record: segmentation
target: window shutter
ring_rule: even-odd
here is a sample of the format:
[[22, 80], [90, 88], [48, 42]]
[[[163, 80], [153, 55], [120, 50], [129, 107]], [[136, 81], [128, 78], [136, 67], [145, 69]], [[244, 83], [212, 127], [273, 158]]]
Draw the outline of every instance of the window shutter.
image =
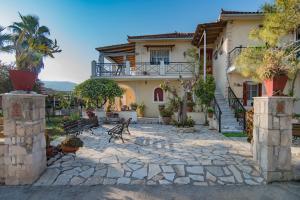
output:
[[262, 96], [262, 84], [260, 82], [258, 85], [258, 96]]
[[247, 94], [248, 86], [246, 82], [244, 82], [243, 85], [243, 105], [246, 106], [247, 106]]

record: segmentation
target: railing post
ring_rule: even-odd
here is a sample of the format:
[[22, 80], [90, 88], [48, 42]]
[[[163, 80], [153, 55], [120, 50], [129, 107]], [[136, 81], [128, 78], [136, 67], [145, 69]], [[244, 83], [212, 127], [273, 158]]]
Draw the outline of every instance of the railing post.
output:
[[165, 75], [165, 64], [163, 60], [161, 60], [160, 63], [160, 72], [159, 70], [160, 75]]
[[130, 75], [130, 61], [126, 60], [125, 63], [125, 75]]
[[94, 59], [91, 63], [91, 77], [95, 77], [96, 75], [96, 62]]

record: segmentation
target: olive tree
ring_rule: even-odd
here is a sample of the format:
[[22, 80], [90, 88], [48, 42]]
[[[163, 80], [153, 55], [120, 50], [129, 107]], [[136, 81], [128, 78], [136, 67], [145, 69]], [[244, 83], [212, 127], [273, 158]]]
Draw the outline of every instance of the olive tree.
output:
[[100, 108], [101, 108], [109, 101], [114, 101], [115, 96], [116, 97], [120, 97], [122, 96], [124, 92], [122, 88], [114, 81], [109, 79], [102, 78], [98, 79], [89, 79], [80, 84], [75, 87], [75, 94], [80, 98], [81, 98], [86, 101], [86, 103], [93, 107]]

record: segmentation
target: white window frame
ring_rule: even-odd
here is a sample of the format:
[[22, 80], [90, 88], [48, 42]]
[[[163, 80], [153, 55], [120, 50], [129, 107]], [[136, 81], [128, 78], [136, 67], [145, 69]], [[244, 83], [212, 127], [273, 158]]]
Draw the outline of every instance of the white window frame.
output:
[[[160, 49], [150, 49], [150, 63], [154, 65], [159, 65], [161, 60], [162, 60], [166, 63], [170, 62], [170, 50], [166, 48], [162, 48]], [[154, 57], [155, 59], [153, 62]]]

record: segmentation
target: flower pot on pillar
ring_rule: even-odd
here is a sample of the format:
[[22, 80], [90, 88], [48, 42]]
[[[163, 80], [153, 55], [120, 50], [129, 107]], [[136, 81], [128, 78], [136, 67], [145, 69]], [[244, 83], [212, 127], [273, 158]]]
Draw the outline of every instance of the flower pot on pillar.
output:
[[283, 91], [287, 82], [288, 78], [286, 75], [277, 75], [279, 76], [275, 76], [271, 79], [264, 80], [264, 84], [266, 89], [267, 96], [281, 96], [283, 95]]
[[12, 82], [12, 84], [14, 88], [14, 90], [31, 91], [33, 91], [32, 90], [37, 78], [37, 74], [34, 73], [29, 71], [15, 70], [10, 70], [9, 73], [10, 78]]

